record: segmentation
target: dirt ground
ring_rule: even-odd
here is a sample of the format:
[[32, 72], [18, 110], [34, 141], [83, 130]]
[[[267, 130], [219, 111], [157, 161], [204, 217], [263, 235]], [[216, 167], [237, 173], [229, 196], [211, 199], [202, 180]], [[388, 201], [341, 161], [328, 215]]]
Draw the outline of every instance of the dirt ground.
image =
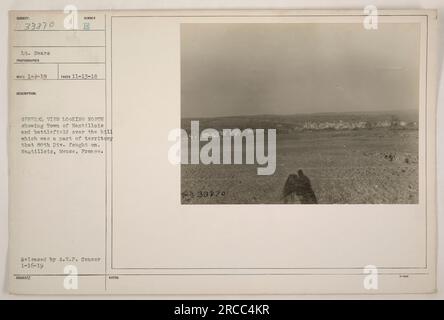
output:
[[309, 178], [319, 204], [411, 204], [418, 203], [418, 129], [411, 129], [373, 128], [374, 129], [341, 130], [321, 130], [294, 132], [278, 135], [277, 139], [276, 172], [270, 176], [257, 175], [257, 165], [181, 165], [182, 204], [274, 204], [283, 203], [282, 190], [288, 175], [302, 169]]

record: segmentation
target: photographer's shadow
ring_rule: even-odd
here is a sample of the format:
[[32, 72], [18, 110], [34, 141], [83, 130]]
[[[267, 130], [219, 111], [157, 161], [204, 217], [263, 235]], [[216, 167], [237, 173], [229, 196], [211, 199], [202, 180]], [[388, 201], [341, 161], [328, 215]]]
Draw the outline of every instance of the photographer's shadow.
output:
[[282, 198], [285, 203], [295, 203], [296, 196], [301, 204], [318, 204], [317, 199], [315, 194], [312, 188], [310, 179], [304, 174], [302, 170], [298, 170], [298, 174], [290, 174], [287, 179], [284, 186], [283, 191]]

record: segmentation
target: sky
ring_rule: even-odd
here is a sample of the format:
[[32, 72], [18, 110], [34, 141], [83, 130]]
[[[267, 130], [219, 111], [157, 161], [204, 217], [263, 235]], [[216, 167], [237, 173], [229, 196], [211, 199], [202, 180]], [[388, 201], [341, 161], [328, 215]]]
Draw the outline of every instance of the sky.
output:
[[181, 103], [182, 117], [207, 117], [270, 114], [287, 114], [329, 112], [357, 112], [366, 111], [417, 110], [419, 103], [419, 47], [420, 33], [419, 24], [387, 24], [380, 23], [377, 30], [365, 30], [362, 24], [278, 23], [215, 23], [211, 24], [181, 24]]

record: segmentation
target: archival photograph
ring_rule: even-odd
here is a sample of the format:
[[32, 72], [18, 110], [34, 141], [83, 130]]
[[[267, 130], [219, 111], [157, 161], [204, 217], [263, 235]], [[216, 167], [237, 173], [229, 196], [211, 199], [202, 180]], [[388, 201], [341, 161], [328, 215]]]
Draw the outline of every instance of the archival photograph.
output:
[[380, 23], [376, 29], [368, 29], [358, 23], [182, 23], [181, 28], [181, 204], [418, 204], [418, 162], [420, 27], [414, 23]]

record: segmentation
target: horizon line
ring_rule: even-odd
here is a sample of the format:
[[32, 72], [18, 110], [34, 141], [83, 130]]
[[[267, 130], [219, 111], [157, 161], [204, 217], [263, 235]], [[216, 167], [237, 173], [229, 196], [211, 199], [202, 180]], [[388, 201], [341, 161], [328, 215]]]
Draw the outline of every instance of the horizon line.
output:
[[313, 112], [305, 112], [293, 113], [273, 114], [269, 113], [249, 114], [231, 115], [209, 116], [187, 116], [183, 118], [181, 114], [181, 119], [188, 119], [219, 118], [233, 118], [237, 117], [270, 116], [286, 116], [309, 115], [333, 114], [342, 113], [380, 113], [403, 112], [413, 112], [417, 111], [419, 115], [419, 109], [411, 109], [396, 109], [372, 111], [335, 111]]

